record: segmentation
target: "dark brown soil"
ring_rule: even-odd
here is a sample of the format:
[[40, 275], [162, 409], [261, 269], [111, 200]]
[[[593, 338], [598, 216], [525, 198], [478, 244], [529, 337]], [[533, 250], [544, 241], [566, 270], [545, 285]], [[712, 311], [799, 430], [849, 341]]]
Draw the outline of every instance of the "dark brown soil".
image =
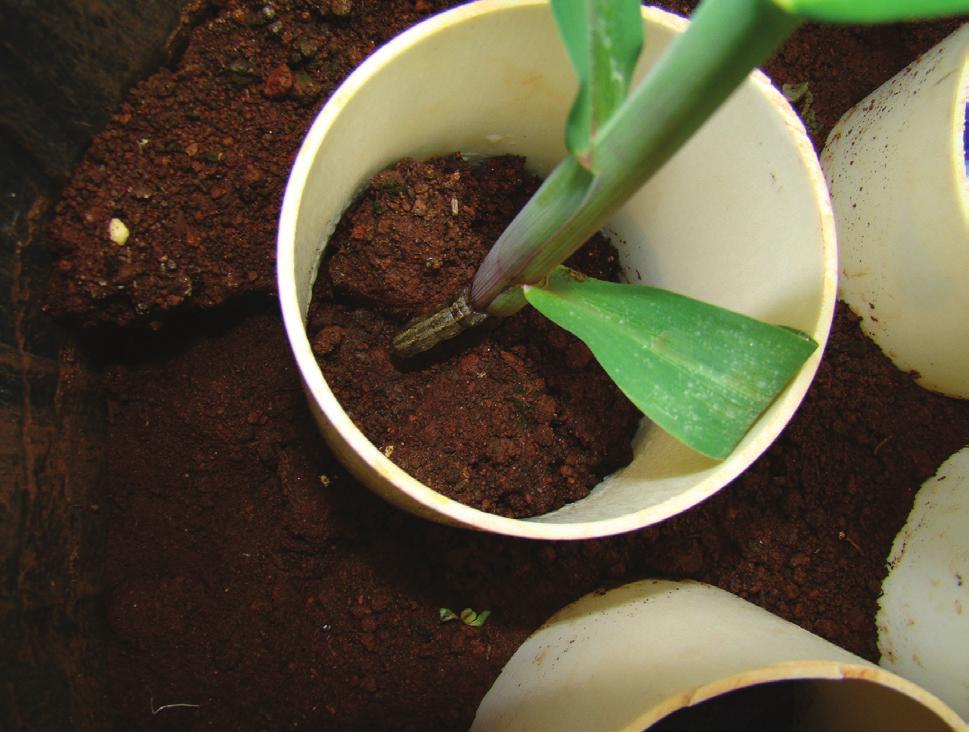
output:
[[[274, 2], [277, 14], [294, 35], [290, 40], [251, 20], [263, 5], [227, 1], [211, 6], [179, 63], [141, 84], [75, 173], [53, 228], [53, 244], [61, 259], [51, 294], [55, 309], [83, 321], [150, 322], [172, 308], [186, 311], [159, 331], [110, 337], [97, 346], [111, 398], [103, 501], [76, 510], [107, 513], [103, 598], [111, 628], [108, 674], [122, 729], [466, 729], [478, 702], [516, 646], [551, 613], [590, 590], [645, 577], [693, 578], [717, 584], [868, 658], [876, 658], [874, 608], [890, 544], [920, 484], [953, 451], [969, 443], [969, 403], [928, 394], [892, 366], [859, 331], [856, 318], [842, 307], [817, 379], [788, 430], [747, 473], [704, 504], [660, 526], [611, 539], [569, 543], [533, 543], [442, 527], [409, 517], [374, 497], [345, 473], [319, 439], [289, 357], [271, 286], [273, 228], [283, 180], [302, 131], [330, 88], [380, 41], [447, 2], [353, 0], [350, 15], [336, 17], [350, 2]], [[808, 28], [767, 67], [781, 82], [809, 82], [824, 130], [851, 104], [949, 31], [951, 23], [869, 30]], [[305, 106], [288, 91], [284, 64], [322, 84], [316, 100]], [[493, 611], [482, 628], [438, 621], [440, 607]], [[325, 39], [311, 60], [292, 60], [291, 45], [310, 30]], [[108, 243], [103, 233], [111, 216], [125, 218], [133, 235], [125, 248]], [[251, 82], [245, 69], [223, 72], [241, 55], [259, 68]], [[150, 198], [135, 193], [138, 184], [151, 186]]]
[[[114, 703], [130, 728], [278, 729], [291, 726], [348, 729], [463, 729], [504, 662], [528, 633], [559, 608], [589, 591], [645, 577], [693, 578], [721, 586], [868, 658], [876, 658], [874, 612], [888, 549], [920, 483], [947, 455], [969, 442], [969, 403], [928, 395], [900, 373], [860, 334], [855, 316], [840, 309], [827, 359], [799, 414], [778, 442], [744, 476], [699, 507], [660, 526], [607, 540], [540, 544], [441, 527], [407, 516], [372, 495], [347, 475], [321, 443], [286, 351], [287, 343], [271, 303], [255, 303], [126, 344], [107, 372], [113, 400], [107, 456], [111, 472], [101, 509], [109, 512], [106, 574]], [[487, 609], [493, 613], [480, 630], [438, 620], [439, 607]], [[148, 714], [149, 695], [155, 703], [190, 702], [202, 707]]]
[[[97, 136], [64, 192], [50, 234], [50, 247], [58, 259], [49, 294], [50, 310], [85, 323], [151, 321], [188, 302], [198, 307], [216, 307], [233, 296], [273, 290], [276, 219], [290, 162], [313, 115], [334, 87], [372, 50], [421, 18], [450, 4], [441, 0], [286, 0], [273, 3], [194, 0], [188, 18], [199, 23], [179, 62], [137, 85], [104, 131]], [[123, 247], [107, 238], [110, 219], [121, 218], [132, 233]]]
[[[600, 479], [631, 461], [631, 441], [641, 415], [610, 380], [583, 343], [529, 308], [438, 349], [422, 359], [392, 358], [391, 341], [405, 320], [447, 305], [467, 286], [489, 248], [540, 183], [525, 172], [523, 158], [499, 157], [473, 165], [456, 155], [424, 162], [405, 160], [375, 176], [370, 187], [344, 216], [331, 241], [332, 253], [321, 267], [310, 312], [309, 333], [320, 364], [334, 393], [369, 439], [402, 468], [435, 489], [466, 504], [501, 515], [521, 517], [546, 513], [585, 496]], [[569, 265], [605, 280], [618, 277], [618, 257], [603, 236], [579, 251]]]

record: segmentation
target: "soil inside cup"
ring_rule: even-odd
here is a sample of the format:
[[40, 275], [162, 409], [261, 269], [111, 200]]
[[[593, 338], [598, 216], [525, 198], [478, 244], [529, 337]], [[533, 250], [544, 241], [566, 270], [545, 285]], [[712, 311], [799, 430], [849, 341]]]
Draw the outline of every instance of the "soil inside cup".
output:
[[[585, 344], [529, 308], [471, 331], [419, 358], [400, 359], [392, 355], [391, 340], [407, 320], [450, 304], [469, 283], [487, 250], [538, 186], [539, 180], [525, 172], [523, 158], [506, 156], [470, 163], [457, 154], [424, 162], [404, 160], [381, 172], [343, 217], [332, 237], [315, 285], [307, 329], [322, 370], [341, 405], [372, 442], [402, 468], [440, 493], [483, 510], [514, 517], [542, 514], [584, 497], [600, 479], [631, 460], [631, 442], [641, 415], [604, 373]], [[599, 235], [571, 258], [569, 266], [600, 279], [616, 279], [619, 269], [617, 254], [606, 239]]]
[[[65, 374], [90, 364], [108, 388], [104, 478], [94, 500], [47, 507], [42, 484], [24, 505], [21, 568], [6, 589], [24, 608], [5, 636], [21, 666], [10, 675], [24, 728], [65, 728], [42, 722], [56, 700], [71, 693], [71, 658], [90, 659], [83, 675], [104, 681], [92, 694], [107, 701], [121, 729], [467, 729], [480, 700], [519, 644], [554, 612], [592, 590], [648, 577], [691, 578], [716, 584], [869, 659], [877, 659], [875, 610], [888, 552], [921, 483], [953, 452], [969, 443], [969, 403], [929, 394], [893, 366], [857, 328], [857, 319], [842, 306], [815, 382], [794, 419], [774, 446], [741, 477], [702, 505], [659, 526], [610, 539], [567, 543], [530, 542], [442, 527], [402, 514], [351, 479], [324, 445], [309, 412], [282, 328], [272, 287], [274, 228], [287, 170], [315, 111], [342, 77], [387, 37], [453, 3], [416, 0], [280, 0], [271, 4], [220, 0], [207, 4], [181, 60], [138, 85], [74, 172], [54, 221], [55, 309], [79, 320], [137, 323], [152, 327], [88, 334], [59, 356]], [[765, 69], [777, 83], [809, 83], [822, 136], [846, 109], [956, 27], [950, 22], [862, 29], [806, 27], [785, 45]], [[84, 379], [34, 382], [33, 397], [67, 400]], [[441, 607], [493, 611], [481, 628], [439, 620]], [[106, 238], [111, 217], [124, 218], [132, 234], [124, 248]], [[97, 566], [81, 589], [59, 580], [87, 562]], [[80, 493], [69, 463], [50, 465], [52, 478]], [[79, 544], [71, 527], [94, 525], [101, 518], [107, 529]], [[683, 14], [695, 2], [659, 2]], [[77, 599], [59, 606], [39, 590]], [[102, 620], [77, 623], [83, 609]]]

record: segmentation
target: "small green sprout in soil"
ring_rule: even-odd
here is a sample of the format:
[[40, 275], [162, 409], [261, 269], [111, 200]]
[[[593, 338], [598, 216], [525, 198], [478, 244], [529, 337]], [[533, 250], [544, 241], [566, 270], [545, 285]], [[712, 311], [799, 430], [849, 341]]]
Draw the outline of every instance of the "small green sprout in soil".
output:
[[438, 612], [439, 618], [442, 623], [456, 620], [460, 620], [466, 625], [472, 627], [482, 627], [490, 616], [492, 611], [486, 610], [476, 612], [470, 608], [464, 608], [459, 615], [447, 608], [441, 607]]
[[782, 84], [781, 90], [786, 99], [795, 106], [805, 126], [811, 133], [817, 135], [823, 126], [817, 118], [814, 108], [814, 97], [807, 82], [802, 82], [795, 84]]
[[[496, 242], [480, 266], [469, 288], [450, 307], [410, 324], [395, 338], [395, 349], [402, 357], [417, 354], [491, 317], [512, 315], [528, 304], [584, 341], [625, 395], [652, 421], [697, 451], [718, 459], [726, 459], [757, 419], [818, 348], [809, 336], [790, 328], [766, 323], [654, 288], [604, 283], [563, 270], [560, 265], [613, 215], [686, 142], [748, 76], [800, 25], [807, 21], [846, 23], [891, 22], [969, 12], [969, 0], [704, 0], [693, 15], [690, 26], [673, 43], [631, 95], [627, 92], [643, 43], [640, 0], [551, 0], [552, 10], [569, 57], [579, 78], [579, 92], [567, 120], [565, 136], [569, 154], [553, 171]], [[805, 110], [811, 104], [806, 87], [799, 97]]]

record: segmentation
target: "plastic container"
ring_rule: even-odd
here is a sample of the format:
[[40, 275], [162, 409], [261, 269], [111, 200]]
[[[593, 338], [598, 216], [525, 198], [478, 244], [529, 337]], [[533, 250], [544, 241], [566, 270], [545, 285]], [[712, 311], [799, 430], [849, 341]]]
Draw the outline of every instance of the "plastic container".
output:
[[[329, 235], [345, 209], [373, 174], [404, 156], [422, 158], [455, 151], [484, 155], [507, 153], [526, 155], [530, 169], [544, 175], [565, 155], [564, 124], [577, 85], [547, 5], [539, 0], [484, 0], [438, 15], [396, 38], [363, 63], [332, 96], [311, 127], [294, 164], [283, 203], [278, 239], [278, 281], [285, 326], [314, 412], [326, 440], [349, 469], [366, 485], [402, 508], [434, 520], [503, 534], [546, 539], [578, 539], [619, 533], [655, 523], [695, 505], [730, 482], [770, 445], [799, 405], [820, 360], [820, 348], [724, 462], [712, 462], [645, 422], [636, 439], [632, 464], [604, 480], [588, 497], [548, 514], [526, 520], [503, 518], [452, 501], [403, 472], [366, 439], [335, 399], [314, 358], [305, 331], [305, 317], [317, 268]], [[688, 145], [610, 221], [627, 276], [809, 332], [823, 347], [832, 317], [836, 285], [836, 251], [832, 214], [820, 167], [799, 119], [762, 74], [756, 72]], [[640, 76], [687, 21], [656, 9], [643, 8], [647, 47], [638, 69]]]
[[792, 709], [787, 710], [796, 730], [967, 730], [957, 715], [931, 693], [725, 591], [701, 583], [646, 580], [605, 593], [588, 595], [554, 615], [517, 650], [480, 704], [471, 732], [509, 732], [513, 730], [555, 730], [559, 732], [592, 730], [638, 732], [677, 711], [727, 693], [771, 682], [795, 684]]
[[952, 396], [969, 397], [969, 189], [967, 185], [964, 140], [967, 97], [969, 93], [969, 23], [922, 56], [851, 109], [833, 128], [821, 157], [835, 208], [841, 252], [840, 295], [862, 319], [862, 327], [902, 371], [916, 371], [920, 385]]
[[965, 719], [969, 719], [969, 450], [969, 446], [949, 458], [940, 468], [936, 475], [922, 486], [906, 524], [896, 538], [889, 559], [890, 572], [884, 582], [877, 619], [882, 666], [922, 685], [940, 697]]

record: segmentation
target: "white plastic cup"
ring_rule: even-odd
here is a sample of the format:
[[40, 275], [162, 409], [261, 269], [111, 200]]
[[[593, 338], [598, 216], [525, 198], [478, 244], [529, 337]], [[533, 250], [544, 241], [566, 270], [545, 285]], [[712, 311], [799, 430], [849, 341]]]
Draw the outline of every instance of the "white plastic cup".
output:
[[912, 512], [894, 542], [889, 559], [890, 571], [883, 584], [877, 618], [882, 666], [924, 686], [942, 699], [964, 718], [969, 720], [969, 446], [949, 458], [917, 494]]
[[730, 692], [769, 682], [795, 683], [795, 728], [807, 730], [920, 730], [924, 732], [968, 729], [956, 713], [926, 690], [725, 591], [701, 583], [648, 580], [630, 584], [603, 594], [590, 594], [555, 614], [517, 650], [479, 706], [471, 732], [551, 731], [584, 732], [588, 730], [639, 732], [674, 712]]
[[860, 318], [862, 327], [902, 371], [916, 371], [921, 386], [953, 396], [969, 397], [969, 199], [963, 138], [969, 82], [969, 27], [967, 23], [852, 108], [833, 128], [821, 157], [834, 204], [841, 250], [840, 295]]
[[[564, 125], [577, 85], [547, 4], [541, 0], [483, 0], [438, 15], [401, 34], [363, 63], [332, 96], [309, 130], [292, 169], [283, 204], [278, 236], [278, 283], [285, 326], [315, 415], [329, 445], [360, 481], [401, 508], [434, 520], [503, 534], [544, 539], [579, 539], [620, 533], [655, 523], [695, 505], [729, 483], [772, 443], [803, 398], [820, 360], [820, 348], [768, 409], [729, 458], [720, 463], [701, 456], [645, 421], [636, 439], [632, 464], [601, 482], [589, 496], [556, 511], [529, 519], [511, 519], [480, 511], [445, 497], [398, 468], [360, 432], [334, 397], [312, 353], [304, 327], [312, 286], [327, 239], [344, 211], [371, 176], [402, 157], [424, 158], [456, 151], [487, 155], [511, 153], [527, 156], [529, 169], [544, 175], [565, 155]], [[665, 287], [808, 333], [823, 346], [829, 330], [836, 290], [836, 251], [832, 216], [821, 170], [802, 125], [785, 100], [759, 71], [752, 76], [689, 144], [610, 222], [628, 279]], [[653, 8], [642, 9], [647, 44], [637, 74], [648, 68], [687, 21]]]

